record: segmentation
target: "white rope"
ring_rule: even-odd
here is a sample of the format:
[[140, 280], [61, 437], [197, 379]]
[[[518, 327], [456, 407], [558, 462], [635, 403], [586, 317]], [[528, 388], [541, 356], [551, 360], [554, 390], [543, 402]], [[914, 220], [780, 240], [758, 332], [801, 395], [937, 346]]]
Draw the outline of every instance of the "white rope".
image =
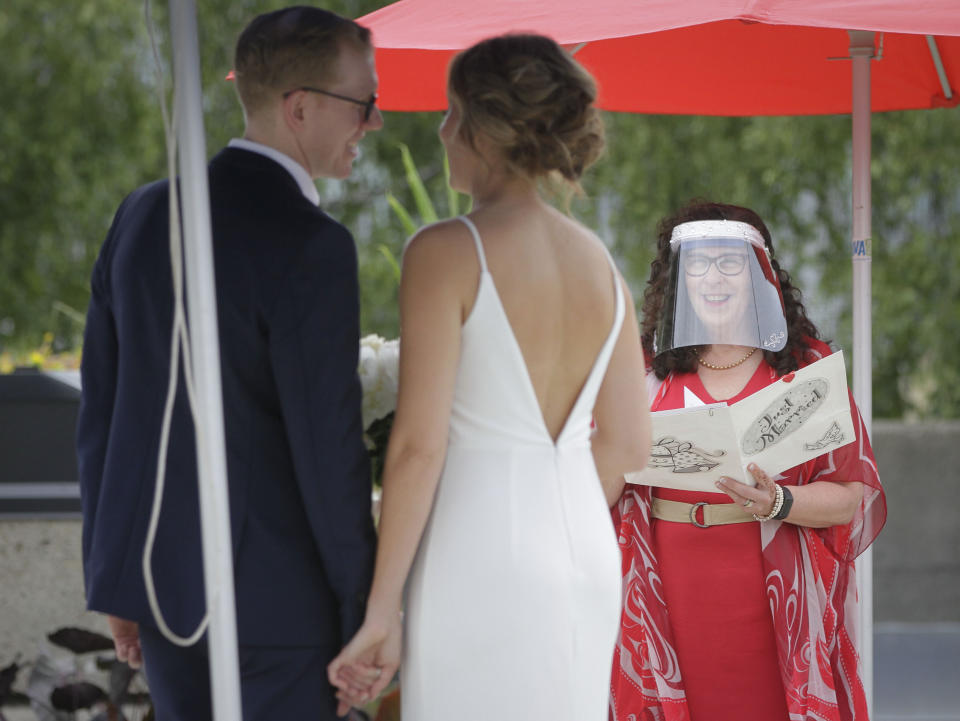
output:
[[174, 307], [170, 353], [170, 370], [160, 439], [154, 497], [142, 560], [142, 564], [147, 598], [155, 621], [163, 636], [173, 644], [183, 647], [194, 645], [206, 631], [209, 621], [209, 612], [205, 613], [196, 630], [187, 637], [180, 636], [170, 629], [164, 618], [158, 602], [151, 564], [151, 559], [162, 505], [172, 412], [178, 383], [181, 351], [184, 359], [183, 368], [189, 406], [196, 430], [198, 448], [203, 444], [202, 433], [197, 423], [195, 392], [190, 360], [191, 354], [187, 330], [183, 297], [183, 255], [180, 222], [180, 203], [176, 185], [177, 171], [177, 136], [167, 108], [162, 64], [156, 41], [156, 31], [153, 23], [150, 0], [144, 0], [145, 20], [153, 56], [156, 85], [162, 114], [166, 144], [169, 181], [169, 204], [170, 254], [173, 285]]

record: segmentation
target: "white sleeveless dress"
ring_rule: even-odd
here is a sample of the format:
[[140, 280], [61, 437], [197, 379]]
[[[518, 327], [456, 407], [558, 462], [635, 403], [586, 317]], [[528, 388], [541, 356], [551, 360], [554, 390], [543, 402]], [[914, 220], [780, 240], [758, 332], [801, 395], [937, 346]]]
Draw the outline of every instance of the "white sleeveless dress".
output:
[[479, 234], [470, 219], [462, 218], [475, 239], [482, 273], [474, 308], [462, 329], [461, 352], [445, 462], [432, 510], [408, 582], [401, 687], [402, 721], [606, 721], [612, 660], [620, 619], [620, 555], [614, 529], [590, 449], [591, 413], [624, 317], [624, 299], [610, 260], [616, 299], [614, 323], [555, 444], [547, 430], [522, 354], [489, 273]]

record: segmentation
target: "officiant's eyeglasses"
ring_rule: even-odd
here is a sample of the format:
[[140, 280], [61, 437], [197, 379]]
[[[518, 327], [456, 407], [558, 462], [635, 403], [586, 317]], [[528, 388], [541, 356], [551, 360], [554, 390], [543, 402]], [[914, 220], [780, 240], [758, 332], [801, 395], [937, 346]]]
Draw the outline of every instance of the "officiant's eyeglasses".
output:
[[376, 105], [378, 98], [376, 93], [372, 94], [368, 100], [360, 100], [328, 91], [307, 86], [303, 86], [284, 93], [283, 97], [286, 98], [293, 93], [299, 91], [311, 92], [321, 94], [355, 104], [363, 108], [363, 121], [368, 122]]
[[712, 265], [715, 265], [720, 273], [727, 276], [733, 276], [742, 272], [746, 264], [747, 256], [741, 253], [734, 253], [730, 254], [724, 254], [714, 257], [701, 254], [693, 254], [685, 256], [684, 267], [686, 274], [695, 277], [700, 277], [706, 275]]

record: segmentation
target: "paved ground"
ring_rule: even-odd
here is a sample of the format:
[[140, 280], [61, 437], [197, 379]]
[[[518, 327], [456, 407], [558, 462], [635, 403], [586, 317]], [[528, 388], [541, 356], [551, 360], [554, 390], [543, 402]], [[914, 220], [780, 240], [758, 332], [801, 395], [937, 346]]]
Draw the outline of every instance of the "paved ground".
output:
[[[960, 721], [960, 623], [945, 623], [879, 623], [875, 626], [874, 643], [874, 712], [871, 721]], [[9, 721], [36, 721], [36, 717], [28, 708], [4, 708], [3, 713]]]
[[874, 710], [873, 721], [960, 721], [960, 623], [903, 624], [883, 623], [875, 625], [874, 646]]

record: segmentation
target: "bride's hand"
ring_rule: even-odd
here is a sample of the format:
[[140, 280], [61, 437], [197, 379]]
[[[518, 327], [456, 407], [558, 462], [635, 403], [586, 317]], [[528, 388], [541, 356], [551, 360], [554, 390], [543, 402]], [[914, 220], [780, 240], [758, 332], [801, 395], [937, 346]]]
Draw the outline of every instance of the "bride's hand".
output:
[[328, 679], [337, 690], [338, 707], [337, 714], [341, 716], [346, 714], [352, 706], [359, 706], [377, 697], [392, 680], [399, 666], [402, 640], [402, 626], [399, 613], [391, 620], [367, 619], [355, 635], [328, 667]]

